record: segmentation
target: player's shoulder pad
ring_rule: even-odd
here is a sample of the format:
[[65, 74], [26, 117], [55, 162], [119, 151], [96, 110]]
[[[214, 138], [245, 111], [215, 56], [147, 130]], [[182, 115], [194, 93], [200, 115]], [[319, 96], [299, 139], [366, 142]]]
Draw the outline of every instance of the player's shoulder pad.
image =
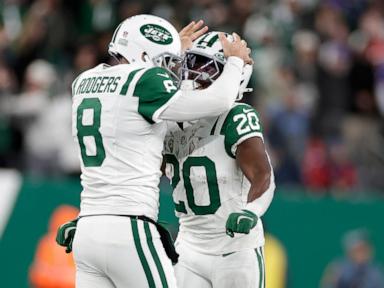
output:
[[153, 67], [146, 69], [146, 70], [142, 75], [138, 81], [138, 83], [148, 82], [152, 82], [155, 79], [172, 79], [171, 76], [167, 70], [161, 67]]
[[89, 70], [85, 71], [79, 74], [73, 81], [71, 85], [72, 93], [73, 96], [76, 86], [76, 85], [79, 81], [78, 80]]
[[253, 112], [257, 113], [256, 109], [252, 106], [248, 104], [244, 103], [235, 103], [230, 110], [231, 113], [235, 114], [242, 113], [246, 113]]
[[249, 138], [257, 136], [258, 137], [262, 137], [262, 128], [259, 120], [259, 116], [255, 108], [247, 104], [241, 103], [236, 103], [227, 113], [224, 121], [220, 131], [220, 135], [224, 135], [225, 139], [225, 147], [227, 154], [231, 157], [235, 157], [235, 152], [239, 144]]
[[154, 121], [153, 117], [156, 111], [169, 101], [172, 97], [178, 90], [177, 85], [174, 81], [169, 73], [164, 68], [158, 67], [153, 67], [146, 70], [140, 77], [135, 86], [134, 90], [133, 95], [139, 98], [139, 112], [145, 119], [151, 123]]
[[102, 63], [94, 67], [84, 71], [79, 74], [73, 81], [71, 86], [72, 90], [72, 92], [74, 92], [77, 84], [81, 82], [78, 81], [82, 78], [83, 79], [85, 78], [101, 67], [108, 64], [106, 64]]
[[[135, 91], [134, 95], [140, 97], [140, 98], [148, 96], [156, 93], [160, 91], [167, 91], [167, 86], [163, 83], [165, 82], [174, 84], [176, 91], [176, 85], [168, 71], [161, 67], [153, 67], [145, 70], [137, 82], [135, 87]], [[138, 92], [145, 92], [143, 93], [136, 93]]]
[[243, 114], [247, 115], [249, 113], [256, 114], [257, 118], [259, 118], [259, 114], [256, 110], [255, 108], [248, 104], [244, 103], [235, 103], [232, 107], [227, 113], [222, 115], [225, 117], [225, 118], [222, 125], [220, 134], [224, 135], [227, 129], [230, 128], [231, 124], [233, 124], [235, 116], [240, 114], [245, 115]]

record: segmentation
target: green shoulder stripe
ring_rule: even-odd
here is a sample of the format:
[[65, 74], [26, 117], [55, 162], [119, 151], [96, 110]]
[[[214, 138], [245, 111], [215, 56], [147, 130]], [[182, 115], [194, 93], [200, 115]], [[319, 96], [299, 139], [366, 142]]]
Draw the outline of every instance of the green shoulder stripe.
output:
[[129, 87], [129, 85], [133, 79], [134, 77], [137, 73], [138, 72], [143, 69], [145, 68], [141, 68], [130, 72], [127, 79], [120, 92], [120, 95], [126, 95]]
[[139, 102], [138, 111], [150, 124], [155, 123], [156, 119], [155, 114], [157, 110], [158, 110], [168, 102], [178, 90], [177, 86], [170, 75], [165, 69], [159, 67], [155, 67], [145, 71], [136, 84], [135, 89], [133, 95], [139, 98]]
[[262, 137], [262, 128], [260, 123], [258, 114], [255, 109], [251, 106], [247, 104], [236, 104], [228, 113], [219, 133], [225, 137], [224, 143], [226, 152], [230, 157], [235, 158], [235, 153], [238, 145], [247, 139], [255, 136]]

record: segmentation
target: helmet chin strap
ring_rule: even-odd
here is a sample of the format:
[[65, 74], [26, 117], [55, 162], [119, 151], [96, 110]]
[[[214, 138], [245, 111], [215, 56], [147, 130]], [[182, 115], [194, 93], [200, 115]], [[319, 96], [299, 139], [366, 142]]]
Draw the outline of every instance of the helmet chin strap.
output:
[[192, 80], [185, 80], [181, 81], [181, 84], [180, 89], [185, 90], [193, 90], [195, 88], [194, 85], [194, 81]]
[[239, 93], [236, 99], [236, 101], [240, 101], [243, 97], [245, 92], [246, 93], [249, 93], [253, 91], [253, 88], [240, 88], [239, 91]]

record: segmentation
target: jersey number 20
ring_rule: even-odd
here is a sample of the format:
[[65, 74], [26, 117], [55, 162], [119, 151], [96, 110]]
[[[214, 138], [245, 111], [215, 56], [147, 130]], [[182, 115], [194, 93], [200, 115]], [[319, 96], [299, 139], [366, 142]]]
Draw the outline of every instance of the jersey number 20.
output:
[[[218, 187], [216, 170], [214, 162], [207, 157], [193, 157], [191, 156], [186, 159], [183, 164], [182, 175], [180, 175], [180, 168], [179, 162], [174, 154], [165, 154], [165, 161], [173, 166], [173, 175], [171, 183], [174, 190], [180, 181], [180, 176], [183, 176], [184, 188], [185, 188], [188, 205], [195, 215], [203, 215], [214, 214], [221, 205], [219, 189]], [[193, 167], [204, 167], [207, 178], [208, 190], [210, 201], [209, 205], [196, 205], [194, 192], [190, 177], [191, 169]], [[187, 211], [183, 200], [178, 203], [174, 203], [176, 211], [187, 214]]]
[[[99, 130], [101, 125], [100, 121], [101, 115], [101, 110], [102, 106], [100, 100], [97, 98], [85, 98], [78, 107], [77, 112], [77, 119], [76, 123], [77, 131], [77, 135], [80, 147], [82, 160], [85, 167], [96, 167], [101, 166], [106, 156], [101, 134]], [[96, 150], [90, 155], [87, 154], [86, 144], [84, 140], [88, 138], [94, 140]], [[84, 124], [84, 119], [85, 111], [90, 111], [86, 113], [92, 113], [92, 119], [88, 123]]]

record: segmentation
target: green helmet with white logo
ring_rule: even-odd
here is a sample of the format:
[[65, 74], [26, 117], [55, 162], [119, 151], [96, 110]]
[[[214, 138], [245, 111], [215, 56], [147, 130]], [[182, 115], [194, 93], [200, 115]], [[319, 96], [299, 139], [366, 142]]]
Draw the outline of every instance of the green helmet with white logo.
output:
[[114, 33], [108, 49], [109, 54], [115, 57], [123, 57], [131, 63], [140, 63], [149, 66], [163, 66], [166, 68], [171, 65], [172, 60], [180, 59], [181, 44], [179, 36], [174, 26], [164, 19], [156, 16], [143, 14], [134, 16], [126, 19], [117, 27]]

